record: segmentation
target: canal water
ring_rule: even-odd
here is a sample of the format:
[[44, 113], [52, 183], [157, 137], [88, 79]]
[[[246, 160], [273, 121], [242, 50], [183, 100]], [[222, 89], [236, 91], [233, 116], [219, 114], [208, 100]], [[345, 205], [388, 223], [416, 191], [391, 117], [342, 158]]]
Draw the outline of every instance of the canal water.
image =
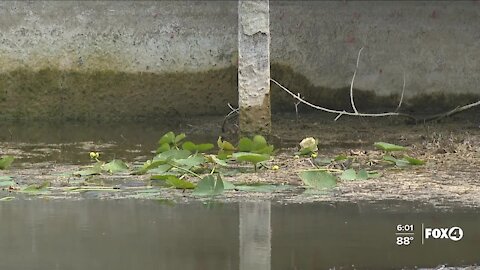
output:
[[[161, 201], [143, 200], [103, 200], [89, 199], [77, 201], [50, 201], [36, 199], [32, 200], [18, 200], [0, 203], [0, 269], [18, 270], [31, 269], [45, 270], [62, 269], [145, 269], [258, 269], [401, 269], [434, 268], [440, 265], [464, 266], [480, 264], [480, 211], [466, 208], [446, 209], [441, 210], [425, 205], [404, 202], [346, 203], [283, 204], [265, 201], [238, 203], [211, 202], [207, 203], [169, 204]], [[447, 239], [424, 239], [422, 245], [422, 227], [427, 228], [440, 228], [461, 227], [464, 237], [458, 241]], [[411, 244], [399, 246], [397, 242], [397, 225], [413, 225]]]

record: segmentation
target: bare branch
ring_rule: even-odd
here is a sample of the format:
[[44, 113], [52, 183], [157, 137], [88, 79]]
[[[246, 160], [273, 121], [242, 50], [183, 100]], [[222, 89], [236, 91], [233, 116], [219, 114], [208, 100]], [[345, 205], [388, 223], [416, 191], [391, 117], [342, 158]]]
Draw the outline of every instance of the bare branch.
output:
[[426, 122], [434, 120], [438, 120], [443, 118], [451, 116], [465, 110], [475, 107], [480, 105], [480, 101], [478, 101], [473, 103], [462, 106], [459, 106], [447, 112], [430, 116], [419, 120], [420, 121]]
[[367, 113], [355, 113], [330, 109], [315, 105], [299, 97], [295, 94], [273, 79], [269, 79], [283, 90], [289, 94], [300, 102], [309, 106], [316, 109], [331, 113], [338, 114], [354, 116], [369, 117], [375, 117], [396, 116], [402, 116], [414, 119], [416, 119], [412, 116], [407, 114], [401, 113], [390, 112], [380, 113], [371, 114]]
[[353, 76], [351, 82], [350, 91], [350, 95], [351, 105], [355, 113], [358, 114], [358, 112], [357, 110], [354, 102], [353, 91], [354, 80], [356, 75], [359, 64], [360, 57], [361, 53], [364, 48], [365, 47], [361, 47], [361, 48], [358, 53], [356, 65]]
[[399, 110], [402, 104], [405, 90], [406, 80], [406, 75], [404, 70], [403, 75], [403, 86], [401, 95], [399, 103], [395, 111], [396, 113]]

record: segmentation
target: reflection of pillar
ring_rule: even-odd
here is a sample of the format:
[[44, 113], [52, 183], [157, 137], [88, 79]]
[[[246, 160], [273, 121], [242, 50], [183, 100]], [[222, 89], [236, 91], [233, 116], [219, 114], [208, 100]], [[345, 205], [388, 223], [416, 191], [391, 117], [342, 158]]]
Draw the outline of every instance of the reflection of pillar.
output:
[[240, 270], [271, 270], [271, 226], [270, 222], [271, 212], [271, 205], [269, 201], [266, 202], [250, 202], [240, 203], [239, 216], [239, 241], [240, 245], [239, 252], [240, 252], [239, 256]]
[[270, 133], [271, 129], [270, 90], [270, 50], [269, 7], [269, 0], [239, 0], [238, 13], [238, 81], [239, 103], [239, 121], [241, 132], [245, 134], [260, 133], [266, 134]]

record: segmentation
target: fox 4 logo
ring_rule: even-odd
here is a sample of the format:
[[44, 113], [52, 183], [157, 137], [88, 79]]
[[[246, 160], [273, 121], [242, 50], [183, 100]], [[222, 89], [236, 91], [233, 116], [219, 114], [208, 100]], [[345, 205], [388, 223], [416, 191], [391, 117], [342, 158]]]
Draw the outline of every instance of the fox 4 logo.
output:
[[456, 227], [444, 228], [425, 228], [425, 239], [431, 239], [429, 238], [438, 239], [448, 239], [454, 241], [458, 241], [462, 239], [464, 234], [462, 229], [459, 227], [454, 226]]

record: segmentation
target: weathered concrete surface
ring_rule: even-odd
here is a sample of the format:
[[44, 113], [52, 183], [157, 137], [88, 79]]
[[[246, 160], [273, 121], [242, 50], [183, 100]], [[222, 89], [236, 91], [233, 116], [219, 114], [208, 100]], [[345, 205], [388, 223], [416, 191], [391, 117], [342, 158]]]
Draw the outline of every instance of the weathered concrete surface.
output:
[[385, 95], [401, 92], [403, 81], [403, 71], [406, 71], [406, 96], [411, 97], [418, 94], [435, 92], [456, 93], [472, 93], [479, 94], [480, 76], [480, 32], [478, 28], [480, 21], [480, 2], [476, 1], [308, 1], [300, 3], [295, 1], [271, 2], [272, 61], [290, 66], [295, 71], [306, 76], [314, 85], [330, 88], [341, 88], [349, 85], [355, 67], [358, 50], [364, 46], [354, 87], [365, 90], [374, 90], [376, 94]]
[[255, 1], [242, 1], [238, 1], [238, 74], [239, 112], [240, 128], [241, 132], [247, 134], [257, 133], [269, 134], [271, 130], [270, 89], [270, 40], [269, 17], [269, 0]]
[[[0, 118], [26, 118], [95, 119], [157, 117], [166, 113], [199, 114], [215, 114], [228, 112], [226, 102], [236, 103], [237, 97], [237, 1], [131, 1], [8, 1], [0, 3]], [[390, 100], [389, 95], [398, 95], [402, 87], [402, 71], [406, 71], [406, 104], [424, 108], [426, 100], [432, 109], [437, 106], [428, 94], [435, 93], [435, 101], [453, 107], [460, 104], [457, 94], [472, 99], [479, 96], [480, 64], [478, 60], [480, 49], [480, 5], [478, 1], [445, 2], [425, 1], [304, 1], [271, 1], [270, 6], [272, 77], [317, 104], [343, 104], [344, 92], [336, 90], [348, 87], [354, 68], [358, 50], [364, 46], [355, 85], [357, 89], [369, 91], [367, 96]], [[293, 110], [293, 101], [272, 87], [272, 108]], [[355, 100], [359, 105], [363, 100], [359, 91]], [[377, 107], [380, 103], [368, 103], [368, 108]]]

